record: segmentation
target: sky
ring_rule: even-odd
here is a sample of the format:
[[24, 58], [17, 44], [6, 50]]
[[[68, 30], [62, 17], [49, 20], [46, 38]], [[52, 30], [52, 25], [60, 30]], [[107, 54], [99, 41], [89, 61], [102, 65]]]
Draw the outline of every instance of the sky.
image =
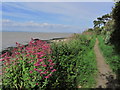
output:
[[14, 31], [33, 32], [58, 32], [65, 33], [63, 32], [72, 33], [80, 33], [89, 28], [93, 27], [93, 20], [97, 19], [96, 18], [108, 13], [110, 13], [114, 4], [113, 2], [3, 2], [0, 5], [3, 8], [1, 9], [0, 10], [0, 14], [2, 14], [2, 19], [0, 19], [0, 20], [2, 23], [2, 31]]

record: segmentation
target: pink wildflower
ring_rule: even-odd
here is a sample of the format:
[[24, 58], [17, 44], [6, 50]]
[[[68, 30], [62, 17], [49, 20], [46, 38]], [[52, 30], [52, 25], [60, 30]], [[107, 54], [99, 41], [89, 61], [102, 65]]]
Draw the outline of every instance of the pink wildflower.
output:
[[51, 66], [55, 65], [55, 63], [50, 63]]
[[28, 53], [34, 53], [34, 51], [28, 51]]
[[38, 83], [35, 84], [38, 85]]
[[16, 56], [17, 55], [21, 54], [19, 52], [15, 52]]
[[51, 58], [49, 61], [48, 59], [48, 62], [52, 62]]
[[3, 74], [1, 73], [0, 73], [1, 76]]
[[40, 72], [44, 70], [36, 70]]
[[47, 65], [42, 65], [43, 67], [47, 67]]
[[43, 57], [45, 55], [41, 55], [38, 57]]
[[50, 69], [53, 69], [53, 67], [50, 67]]
[[49, 77], [53, 75], [51, 74], [48, 75]]
[[27, 62], [30, 63], [34, 61], [35, 60], [32, 60], [30, 61]]
[[17, 46], [21, 46], [20, 45], [17, 41], [16, 44]]
[[35, 40], [31, 40], [29, 43], [29, 45], [32, 45], [34, 41]]
[[34, 66], [40, 66], [40, 64], [36, 63], [35, 62]]
[[34, 53], [37, 55], [45, 54], [45, 53], [41, 51], [41, 52]]
[[2, 63], [5, 65], [6, 65], [6, 62]]
[[48, 78], [53, 75], [51, 74], [48, 75], [44, 77], [47, 78]]
[[5, 57], [3, 56], [7, 55], [8, 52], [5, 53], [0, 56], [1, 57]]
[[32, 73], [32, 71], [29, 72]]
[[49, 78], [49, 76], [45, 76], [45, 78]]
[[38, 59], [40, 63], [41, 61], [42, 63], [43, 59]]
[[16, 44], [19, 44], [17, 41]]
[[39, 69], [35, 68], [33, 69], [36, 71]]
[[27, 54], [26, 57], [30, 56], [30, 54]]
[[5, 59], [10, 59], [12, 57], [5, 57]]
[[0, 61], [3, 61], [5, 59], [0, 59]]
[[46, 70], [45, 72], [41, 72], [41, 74], [47, 74]]
[[50, 72], [52, 72], [56, 71], [56, 69], [54, 69]]

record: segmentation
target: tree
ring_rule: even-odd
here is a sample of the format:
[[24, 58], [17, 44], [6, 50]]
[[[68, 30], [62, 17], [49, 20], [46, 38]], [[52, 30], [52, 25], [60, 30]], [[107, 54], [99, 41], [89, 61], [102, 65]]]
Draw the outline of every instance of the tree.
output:
[[106, 14], [102, 16], [103, 19], [107, 21], [112, 18], [111, 14]]
[[104, 26], [111, 18], [111, 14], [106, 14], [101, 17], [98, 17], [97, 20], [95, 20], [93, 21], [94, 25], [95, 28], [96, 26], [101, 27], [103, 25]]
[[116, 50], [120, 51], [120, 1], [118, 2], [116, 2], [114, 9], [113, 7], [112, 15], [114, 22], [114, 28], [113, 26], [114, 30], [113, 33], [111, 35], [111, 39], [110, 39], [112, 44], [114, 44], [115, 45], [117, 49]]
[[94, 25], [94, 29], [96, 27], [100, 27], [100, 22], [95, 20], [93, 21]]

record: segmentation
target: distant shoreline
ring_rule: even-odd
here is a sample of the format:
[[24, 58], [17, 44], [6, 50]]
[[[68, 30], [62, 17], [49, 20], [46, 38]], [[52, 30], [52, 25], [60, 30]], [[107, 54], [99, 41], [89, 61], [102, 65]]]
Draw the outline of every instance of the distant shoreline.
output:
[[3, 50], [8, 47], [14, 47], [16, 42], [23, 44], [27, 44], [31, 39], [31, 38], [35, 39], [46, 40], [50, 40], [56, 38], [63, 38], [71, 36], [73, 33], [58, 33], [52, 32], [48, 33], [47, 31], [47, 33], [43, 32], [2, 32], [2, 50]]

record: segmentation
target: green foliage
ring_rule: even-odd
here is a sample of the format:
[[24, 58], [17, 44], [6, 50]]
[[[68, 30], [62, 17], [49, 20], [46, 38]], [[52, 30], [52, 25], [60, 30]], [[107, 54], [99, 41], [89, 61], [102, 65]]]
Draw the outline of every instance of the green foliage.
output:
[[94, 25], [94, 27], [99, 27], [100, 29], [100, 27], [105, 25], [111, 18], [111, 15], [110, 14], [106, 14], [101, 17], [98, 17], [97, 20], [95, 20], [93, 21]]
[[111, 67], [114, 72], [118, 72], [118, 71], [120, 68], [120, 55], [116, 54], [114, 48], [114, 46], [106, 45], [104, 42], [104, 38], [103, 40], [104, 37], [103, 36], [99, 36], [98, 38], [100, 43], [99, 44], [100, 48], [103, 53], [103, 54], [106, 59], [106, 61]]
[[89, 88], [92, 87], [95, 82], [94, 77], [96, 70], [96, 66], [95, 57], [94, 53], [93, 48], [95, 41], [95, 37], [80, 35], [76, 34], [76, 36], [75, 34], [72, 40], [71, 40], [67, 43], [62, 42], [56, 43], [54, 43], [50, 46], [52, 46], [52, 55], [54, 60], [55, 60], [56, 65], [55, 67], [57, 71], [54, 74], [52, 78], [51, 76], [51, 82], [49, 82], [50, 84], [48, 88], [50, 87], [57, 88], [63, 88], [67, 89], [71, 88], [75, 88], [79, 86], [82, 86], [82, 88], [87, 87]]
[[101, 28], [97, 27], [95, 27], [94, 30], [97, 35], [100, 35], [102, 30]]
[[120, 44], [120, 1], [115, 3], [115, 7], [113, 8], [112, 15], [114, 22], [114, 28], [113, 26], [114, 30], [111, 36], [111, 43], [115, 45], [116, 51], [120, 52], [120, 46], [119, 48]]
[[50, 45], [45, 42], [39, 41], [32, 41], [26, 46], [22, 46], [18, 44], [18, 47], [13, 49], [13, 51], [11, 51], [11, 55], [7, 54], [9, 53], [4, 53], [1, 57], [3, 58], [1, 59], [0, 59], [3, 63], [3, 72], [4, 70], [3, 84], [4, 88], [8, 88], [25, 89], [25, 88], [30, 89], [28, 88], [37, 89], [45, 89], [60, 88], [69, 89], [78, 88], [76, 87], [80, 86], [83, 88], [90, 88], [94, 86], [95, 82], [94, 76], [95, 76], [97, 70], [96, 68], [96, 64], [95, 55], [93, 49], [95, 42], [95, 36], [74, 34], [74, 35], [70, 40], [70, 41], [65, 42], [51, 43], [51, 48], [50, 50]]
[[[114, 21], [115, 20], [109, 20], [105, 25], [101, 33], [102, 35], [106, 35], [109, 31], [110, 33], [113, 32], [114, 28], [113, 29]], [[109, 36], [110, 36], [110, 35], [109, 34]]]
[[95, 20], [93, 21], [94, 25], [94, 30], [93, 30], [97, 35], [104, 34], [105, 35], [108, 30], [109, 32], [112, 28], [113, 31], [112, 26], [113, 25], [111, 25], [113, 21], [111, 15], [112, 14], [106, 14], [101, 17], [98, 17], [97, 20]]
[[86, 31], [91, 32], [95, 29], [90, 28]]

